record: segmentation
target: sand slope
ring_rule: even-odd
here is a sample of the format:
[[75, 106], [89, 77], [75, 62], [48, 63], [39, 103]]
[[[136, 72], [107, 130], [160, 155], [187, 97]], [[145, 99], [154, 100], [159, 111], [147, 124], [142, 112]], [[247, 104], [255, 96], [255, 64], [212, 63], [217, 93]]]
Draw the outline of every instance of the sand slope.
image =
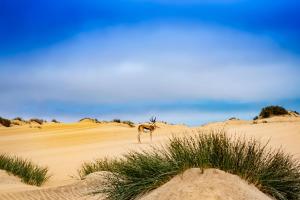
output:
[[[74, 183], [63, 186], [55, 187], [51, 187], [40, 189], [33, 187], [28, 186], [29, 188], [25, 191], [18, 191], [14, 192], [14, 191], [7, 192], [3, 191], [0, 195], [0, 200], [100, 200], [105, 198], [102, 194], [92, 195], [91, 192], [95, 191], [98, 186], [102, 184], [104, 172], [98, 172], [88, 175], [85, 180], [81, 180]], [[23, 185], [20, 182], [15, 184]]]
[[5, 192], [24, 191], [32, 189], [38, 189], [38, 187], [32, 186], [26, 184], [21, 182], [20, 178], [16, 177], [12, 175], [9, 175], [6, 171], [2, 170], [0, 170], [0, 194], [4, 192]]
[[[188, 170], [187, 170], [182, 174], [178, 175], [162, 186], [152, 191], [148, 194], [138, 199], [143, 200], [200, 200], [273, 200], [252, 185], [250, 185], [237, 176], [215, 169], [208, 169], [203, 172], [198, 168], [193, 168]], [[104, 200], [106, 196], [99, 194], [93, 195], [90, 193], [100, 188], [99, 187], [103, 182], [103, 176], [106, 172], [98, 172], [87, 176], [85, 180], [78, 181], [72, 184], [56, 187], [52, 187], [40, 189], [31, 188], [26, 191], [21, 191], [5, 193], [0, 193], [0, 200], [40, 200], [44, 199], [51, 200]]]
[[[137, 144], [137, 127], [131, 128], [127, 124], [113, 123], [105, 123], [103, 124], [97, 123], [79, 122], [81, 123], [63, 124], [64, 123], [57, 124], [51, 123], [42, 125], [41, 128], [31, 128], [27, 125], [7, 128], [5, 127], [0, 127], [0, 153], [6, 153], [20, 156], [24, 158], [28, 158], [41, 165], [48, 166], [52, 176], [45, 186], [56, 186], [71, 183], [75, 180], [71, 176], [77, 176], [77, 170], [84, 161], [89, 161], [100, 157], [111, 156], [119, 156], [131, 149], [148, 148], [150, 143], [150, 138], [149, 134], [142, 134], [142, 144]], [[160, 128], [153, 133], [153, 143], [156, 144], [167, 139], [174, 133], [183, 131], [188, 128], [184, 126], [159, 124]]]
[[146, 195], [139, 200], [171, 200], [169, 199], [176, 200], [271, 200], [271, 198], [266, 195], [258, 190], [257, 188], [252, 185], [250, 185], [243, 180], [237, 176], [226, 173], [220, 170], [214, 169], [209, 169], [205, 170], [203, 174], [199, 168], [193, 168], [185, 171], [182, 175], [178, 175], [162, 186]]
[[[137, 144], [137, 127], [131, 128], [125, 124], [111, 123], [81, 123], [65, 124], [61, 123], [57, 124], [53, 123], [45, 124], [38, 128], [30, 128], [29, 125], [10, 127], [11, 128], [0, 127], [0, 153], [5, 153], [17, 155], [31, 160], [38, 164], [48, 166], [52, 176], [46, 184], [38, 189], [33, 186], [29, 186], [22, 183], [17, 178], [0, 171], [0, 200], [5, 199], [25, 199], [75, 199], [93, 198], [82, 195], [90, 191], [93, 184], [87, 181], [81, 181], [71, 176], [76, 176], [78, 169], [83, 162], [95, 159], [93, 158], [119, 156], [127, 152], [132, 149], [137, 150], [144, 148], [149, 148], [150, 144], [159, 144], [166, 142], [173, 135], [181, 136], [184, 135], [193, 135], [199, 131], [215, 129], [225, 129], [230, 134], [256, 138], [263, 141], [270, 140], [270, 145], [277, 148], [282, 147], [285, 151], [293, 154], [300, 159], [300, 117], [273, 117], [275, 118], [266, 119], [267, 123], [260, 121], [254, 124], [253, 121], [234, 120], [230, 120], [223, 122], [211, 123], [204, 126], [189, 128], [185, 126], [160, 124], [160, 128], [155, 131], [153, 135], [153, 142], [151, 143], [148, 134], [142, 134], [142, 140], [143, 144]], [[241, 194], [240, 199], [245, 198], [253, 193], [254, 196], [248, 197], [248, 199], [263, 199], [258, 190], [247, 188], [245, 184], [238, 180], [233, 181], [233, 177], [226, 179], [221, 172], [206, 171], [204, 175], [198, 177], [204, 180], [208, 183], [210, 181], [203, 178], [215, 177], [209, 185], [199, 182], [195, 182], [204, 188], [200, 192], [198, 187], [187, 186], [182, 192], [189, 196], [189, 192], [188, 188], [193, 188], [197, 195], [206, 195], [207, 199], [217, 199], [225, 200], [230, 199], [228, 195], [225, 199], [218, 198], [217, 194], [222, 193], [230, 194], [230, 191], [236, 193], [227, 181], [237, 182], [241, 190], [245, 189], [245, 193], [249, 193], [245, 197]], [[164, 193], [171, 195], [173, 200], [173, 193], [180, 190], [180, 186], [176, 186], [175, 181], [173, 186], [177, 190], [171, 189], [165, 190]], [[146, 200], [155, 199], [155, 195], [159, 195], [161, 188], [144, 197]], [[221, 186], [226, 185], [223, 189], [213, 187], [214, 184]], [[209, 191], [215, 191], [215, 196], [209, 196]], [[193, 168], [190, 173], [198, 176]], [[234, 200], [236, 197], [230, 197]]]

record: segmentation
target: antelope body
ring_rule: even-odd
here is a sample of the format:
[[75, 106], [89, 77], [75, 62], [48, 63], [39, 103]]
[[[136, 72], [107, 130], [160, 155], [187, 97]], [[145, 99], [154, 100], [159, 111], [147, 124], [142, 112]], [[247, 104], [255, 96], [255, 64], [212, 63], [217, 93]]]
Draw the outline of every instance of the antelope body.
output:
[[143, 133], [149, 132], [150, 134], [150, 138], [152, 142], [152, 133], [157, 127], [155, 123], [156, 123], [156, 118], [151, 118], [150, 120], [151, 124], [142, 124], [138, 126], [138, 142], [141, 143], [140, 137], [141, 133], [142, 133], [145, 132]]

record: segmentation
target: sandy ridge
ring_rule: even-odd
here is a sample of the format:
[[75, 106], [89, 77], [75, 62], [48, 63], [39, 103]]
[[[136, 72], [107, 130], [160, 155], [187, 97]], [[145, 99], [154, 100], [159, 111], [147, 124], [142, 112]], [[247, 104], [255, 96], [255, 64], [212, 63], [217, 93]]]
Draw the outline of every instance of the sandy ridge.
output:
[[6, 193], [7, 192], [0, 193], [0, 200], [44, 200], [42, 199], [49, 200], [99, 200], [104, 199], [104, 196], [100, 194], [96, 195], [90, 194], [94, 191], [98, 189], [97, 187], [102, 184], [103, 180], [103, 176], [105, 175], [105, 172], [99, 172], [88, 175], [85, 180], [80, 180], [74, 183], [62, 186], [56, 187], [41, 188], [41, 189], [33, 187], [25, 191], [12, 192]]

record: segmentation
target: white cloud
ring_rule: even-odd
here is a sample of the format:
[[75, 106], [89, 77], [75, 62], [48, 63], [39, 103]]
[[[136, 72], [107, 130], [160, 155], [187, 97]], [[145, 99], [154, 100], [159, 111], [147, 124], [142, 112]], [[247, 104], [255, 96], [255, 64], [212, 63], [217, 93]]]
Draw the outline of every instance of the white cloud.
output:
[[210, 27], [203, 25], [182, 25], [148, 24], [132, 27], [120, 27], [89, 33], [83, 33], [70, 40], [41, 51], [26, 55], [26, 58], [17, 58], [13, 60], [0, 62], [5, 69], [0, 75], [2, 103], [32, 101], [45, 101], [49, 100], [93, 103], [143, 101], [165, 101], [181, 99], [209, 99], [247, 101], [255, 101], [288, 98], [296, 98], [300, 96], [300, 91], [298, 87], [300, 83], [299, 74], [299, 60], [294, 56], [282, 50], [272, 41], [262, 35], [254, 35], [218, 27]]

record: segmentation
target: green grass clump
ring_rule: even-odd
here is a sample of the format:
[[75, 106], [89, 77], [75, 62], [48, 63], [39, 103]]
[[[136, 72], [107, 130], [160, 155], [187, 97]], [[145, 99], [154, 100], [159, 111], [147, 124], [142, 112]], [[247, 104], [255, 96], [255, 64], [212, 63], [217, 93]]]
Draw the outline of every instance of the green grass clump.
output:
[[208, 133], [200, 133], [194, 136], [180, 138], [174, 136], [167, 145], [160, 147], [154, 147], [150, 150], [141, 152], [135, 151], [127, 153], [120, 159], [101, 159], [94, 162], [84, 164], [80, 171], [81, 177], [96, 171], [108, 171], [113, 173], [106, 176], [104, 187], [95, 192], [102, 192], [106, 194], [109, 200], [127, 200], [134, 199], [152, 190], [157, 188], [168, 181], [176, 175], [190, 168], [199, 168], [203, 169], [210, 168], [216, 168], [239, 176], [248, 182], [253, 184], [263, 192], [279, 200], [299, 200], [300, 196], [300, 164], [289, 155], [280, 150], [273, 150], [253, 139], [247, 140], [243, 138], [227, 136], [224, 131], [215, 131]]
[[48, 167], [41, 167], [33, 163], [29, 160], [20, 158], [16, 156], [9, 156], [5, 154], [0, 154], [0, 169], [7, 171], [7, 172], [19, 177], [23, 182], [27, 184], [41, 186], [44, 182], [48, 180], [49, 176], [47, 175], [48, 171]]
[[268, 107], [264, 107], [261, 111], [259, 115], [262, 118], [267, 118], [273, 116], [284, 115], [288, 114], [288, 111], [284, 108], [280, 106], [266, 106]]
[[117, 159], [111, 159], [105, 158], [103, 159], [98, 159], [93, 162], [86, 162], [82, 164], [81, 169], [78, 170], [79, 177], [82, 179], [84, 179], [85, 176], [92, 173], [100, 171], [116, 171], [115, 165], [116, 166], [121, 161]]
[[0, 124], [6, 127], [10, 127], [11, 125], [11, 121], [8, 119], [0, 117]]

